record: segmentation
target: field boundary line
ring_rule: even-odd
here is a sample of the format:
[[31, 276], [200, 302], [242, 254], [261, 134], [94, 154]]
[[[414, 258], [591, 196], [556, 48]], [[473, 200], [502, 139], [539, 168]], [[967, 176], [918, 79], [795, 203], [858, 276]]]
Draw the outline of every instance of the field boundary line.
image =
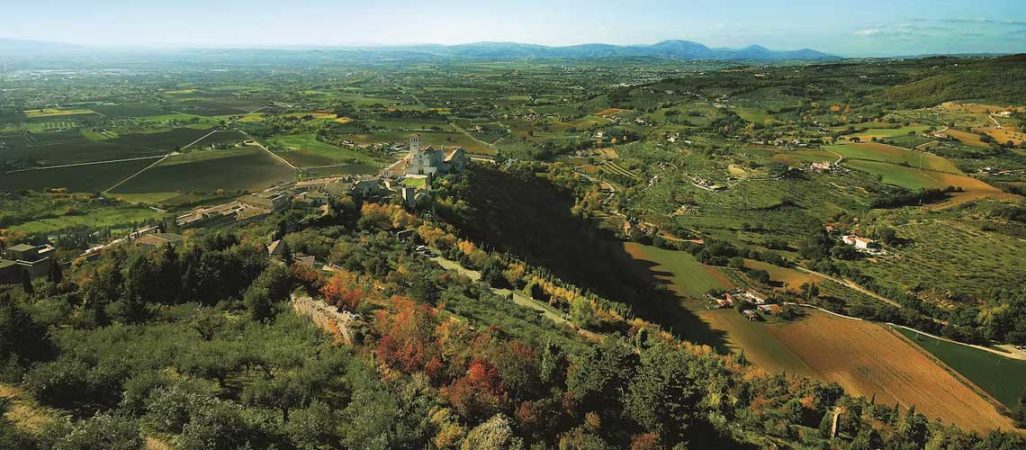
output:
[[[252, 114], [268, 107], [268, 105], [264, 105], [229, 122], [223, 127], [214, 127], [210, 132], [195, 140], [187, 144], [176, 151], [169, 152], [162, 157], [157, 161], [150, 165], [120, 181], [113, 186], [101, 192], [105, 193], [109, 192], [153, 167], [159, 164], [171, 156], [178, 151], [183, 151], [217, 132], [222, 131], [222, 128], [226, 131], [228, 130], [227, 126], [233, 124], [246, 115]], [[242, 131], [243, 134], [249, 137], [249, 134]]]
[[273, 158], [284, 164], [290, 168], [294, 170], [299, 171], [300, 169], [279, 155], [273, 152], [268, 149], [262, 144], [250, 135], [243, 130], [242, 133], [252, 140], [254, 145], [255, 146], [263, 150]]
[[101, 192], [107, 193], [139, 175], [151, 168], [159, 164], [171, 156], [171, 153], [166, 154], [158, 160], [135, 173], [124, 179], [107, 189]]
[[[950, 374], [957, 380], [995, 407], [1000, 414], [1006, 417], [1011, 411], [1006, 406], [980, 387], [936, 356], [929, 352], [921, 345], [894, 329], [896, 327], [901, 327], [913, 331], [919, 332], [925, 335], [933, 337], [932, 335], [899, 325], [891, 323], [886, 323], [885, 329], [903, 341], [910, 345], [916, 350]], [[1014, 431], [1022, 431], [1017, 428], [1013, 428]]]
[[960, 345], [992, 353], [1009, 359], [1020, 360], [1026, 360], [1026, 357], [1019, 357], [1012, 354], [999, 351], [982, 345], [965, 343], [954, 340], [919, 330], [903, 325], [887, 322], [887, 324], [893, 327], [901, 328], [928, 336], [929, 337], [946, 342]]
[[89, 162], [68, 164], [18, 169], [6, 172], [3, 174], [11, 174], [24, 172], [54, 169], [75, 167], [118, 163], [161, 158], [165, 155], [155, 155], [152, 156], [128, 158], [112, 160], [96, 161]]

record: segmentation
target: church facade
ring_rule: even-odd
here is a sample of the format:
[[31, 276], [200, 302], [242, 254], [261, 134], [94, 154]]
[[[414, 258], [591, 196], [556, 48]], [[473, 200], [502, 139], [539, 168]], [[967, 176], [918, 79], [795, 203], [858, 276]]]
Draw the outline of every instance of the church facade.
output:
[[431, 146], [422, 147], [419, 135], [414, 134], [410, 138], [408, 159], [405, 174], [410, 175], [431, 176], [462, 172], [469, 162], [469, 156], [461, 146], [451, 150], [436, 149]]

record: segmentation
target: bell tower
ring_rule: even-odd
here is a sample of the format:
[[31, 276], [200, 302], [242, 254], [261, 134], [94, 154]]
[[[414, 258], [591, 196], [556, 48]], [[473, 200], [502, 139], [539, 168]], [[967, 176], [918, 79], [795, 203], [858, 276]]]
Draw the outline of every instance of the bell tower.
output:
[[419, 153], [421, 146], [421, 142], [419, 134], [412, 134], [409, 138], [409, 147], [411, 153]]

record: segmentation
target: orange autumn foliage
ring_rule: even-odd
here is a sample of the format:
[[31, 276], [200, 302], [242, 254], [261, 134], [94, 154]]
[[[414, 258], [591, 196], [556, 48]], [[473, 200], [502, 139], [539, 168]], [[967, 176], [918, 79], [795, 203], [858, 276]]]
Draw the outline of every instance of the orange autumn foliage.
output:
[[409, 297], [393, 296], [389, 309], [378, 311], [375, 318], [375, 327], [382, 336], [375, 351], [379, 359], [388, 366], [410, 373], [423, 370], [430, 361], [440, 353], [432, 332], [438, 326], [437, 310], [426, 304], [419, 304]]
[[502, 386], [502, 381], [497, 368], [489, 362], [477, 359], [471, 362], [466, 374], [452, 383], [445, 391], [448, 398], [456, 410], [465, 418], [486, 417], [495, 412], [506, 401], [507, 396]]
[[343, 270], [335, 273], [331, 277], [320, 290], [326, 301], [329, 304], [348, 311], [355, 311], [365, 294], [365, 290], [359, 287], [358, 279], [356, 275], [351, 272]]

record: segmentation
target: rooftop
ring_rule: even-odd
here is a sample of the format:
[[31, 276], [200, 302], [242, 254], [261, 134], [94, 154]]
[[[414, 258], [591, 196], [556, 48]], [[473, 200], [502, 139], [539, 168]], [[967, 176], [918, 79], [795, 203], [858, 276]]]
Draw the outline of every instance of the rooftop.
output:
[[28, 244], [22, 243], [23, 244], [19, 244], [8, 247], [8, 250], [11, 251], [19, 252], [28, 251], [35, 249], [36, 247]]

